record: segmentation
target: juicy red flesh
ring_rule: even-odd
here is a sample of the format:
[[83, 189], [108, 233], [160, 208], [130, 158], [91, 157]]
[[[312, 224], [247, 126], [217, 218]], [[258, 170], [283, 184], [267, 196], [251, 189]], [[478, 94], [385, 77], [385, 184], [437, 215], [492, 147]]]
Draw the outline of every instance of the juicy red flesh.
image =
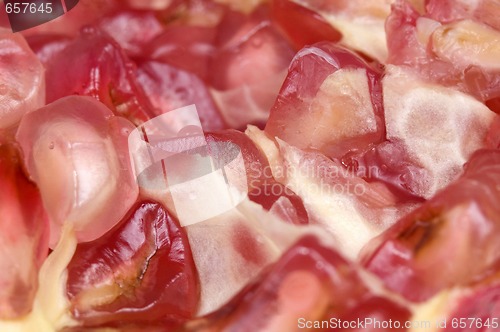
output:
[[43, 207], [39, 192], [34, 183], [30, 182], [23, 172], [17, 150], [10, 143], [0, 143], [0, 201], [0, 268], [2, 272], [0, 276], [0, 319], [14, 319], [30, 312], [33, 300], [38, 287], [38, 272], [48, 252], [48, 218]]
[[123, 51], [114, 40], [94, 28], [87, 28], [82, 31], [80, 36], [51, 58], [47, 65], [47, 103], [51, 102], [68, 95], [83, 95], [90, 96], [102, 102], [117, 114], [125, 117], [137, 124], [147, 120], [152, 116], [149, 103], [143, 92], [138, 86], [135, 80], [135, 65], [127, 59]]
[[[400, 293], [408, 299], [414, 301], [425, 301], [441, 290], [455, 286], [465, 286], [475, 280], [484, 278], [489, 269], [500, 261], [498, 242], [495, 239], [500, 231], [499, 211], [497, 202], [500, 197], [496, 185], [500, 179], [500, 152], [496, 150], [481, 150], [472, 156], [466, 167], [465, 172], [460, 179], [453, 183], [419, 208], [400, 220], [393, 226], [366, 246], [362, 255], [362, 261], [365, 267], [383, 280], [388, 288]], [[439, 268], [440, 273], [434, 272]]]
[[232, 128], [243, 129], [249, 124], [263, 126], [269, 115], [269, 110], [275, 99], [285, 74], [286, 69], [295, 52], [286, 39], [278, 30], [270, 18], [268, 5], [261, 5], [248, 15], [228, 10], [218, 25], [214, 44], [216, 49], [209, 63], [209, 70], [208, 81], [218, 95], [217, 102], [228, 123]]
[[[250, 331], [250, 325], [254, 329], [276, 328], [291, 329], [297, 328], [298, 318], [304, 318], [311, 320], [328, 320], [333, 319], [350, 320], [363, 319], [367, 317], [376, 317], [381, 320], [388, 319], [403, 322], [411, 316], [409, 310], [387, 299], [374, 294], [366, 287], [353, 266], [334, 251], [324, 247], [313, 237], [304, 237], [295, 244], [282, 255], [279, 261], [270, 267], [222, 308], [212, 314], [187, 324], [186, 329], [193, 332], [199, 329], [228, 330], [240, 328], [245, 331]], [[305, 282], [300, 277], [307, 278], [309, 283]]]
[[[92, 242], [79, 244], [68, 268], [67, 294], [71, 302], [73, 316], [87, 325], [112, 326], [117, 323], [131, 323], [163, 321], [168, 325], [188, 319], [195, 313], [199, 296], [198, 279], [187, 236], [176, 220], [159, 203], [143, 202], [132, 209], [119, 225], [100, 238]], [[102, 288], [102, 297], [85, 297], [87, 292], [91, 292]]]

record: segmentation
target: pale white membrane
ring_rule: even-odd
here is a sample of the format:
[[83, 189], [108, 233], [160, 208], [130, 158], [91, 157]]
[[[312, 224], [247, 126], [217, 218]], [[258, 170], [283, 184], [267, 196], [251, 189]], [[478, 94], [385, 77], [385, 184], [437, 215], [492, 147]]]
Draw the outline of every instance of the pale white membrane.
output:
[[[261, 131], [254, 127], [249, 127], [246, 133], [261, 149], [266, 155], [269, 161], [275, 178], [299, 195], [303, 201], [311, 222], [320, 224], [329, 232], [329, 236], [335, 239], [336, 247], [345, 257], [352, 259], [356, 258], [360, 250], [368, 241], [391, 225], [403, 214], [410, 210], [415, 206], [405, 205], [396, 207], [390, 193], [369, 184], [333, 163], [321, 154], [307, 153], [288, 144], [278, 139], [278, 146]], [[378, 201], [378, 208], [369, 207], [362, 203], [368, 199]], [[324, 168], [329, 168], [331, 178], [323, 178], [319, 175]]]
[[425, 170], [423, 179], [417, 183], [413, 184], [415, 193], [425, 198], [430, 198], [439, 190], [443, 188], [460, 174], [463, 166], [473, 152], [483, 147], [486, 134], [495, 116], [486, 106], [472, 97], [453, 89], [421, 81], [411, 72], [401, 67], [389, 65], [383, 80], [385, 116], [388, 140], [394, 142], [401, 143], [414, 163]]

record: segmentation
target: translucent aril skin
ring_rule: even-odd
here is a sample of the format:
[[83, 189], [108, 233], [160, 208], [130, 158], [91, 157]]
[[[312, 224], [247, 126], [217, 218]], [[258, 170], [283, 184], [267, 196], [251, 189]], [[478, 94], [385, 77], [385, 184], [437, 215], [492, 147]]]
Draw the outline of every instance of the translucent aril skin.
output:
[[[255, 280], [246, 287], [228, 303], [215, 312], [186, 324], [184, 328], [189, 331], [214, 331], [227, 330], [250, 331], [294, 331], [313, 326], [299, 325], [324, 320], [335, 323], [339, 320], [362, 320], [366, 317], [376, 317], [381, 320], [390, 318], [394, 321], [404, 321], [410, 317], [409, 309], [370, 291], [353, 265], [345, 260], [336, 252], [321, 245], [315, 237], [308, 236], [302, 238], [282, 255], [279, 261], [269, 267]], [[351, 331], [375, 331], [372, 326], [366, 328], [354, 329]], [[335, 329], [334, 325], [328, 327]]]
[[23, 36], [17, 33], [13, 33], [6, 29], [0, 27], [0, 48], [2, 51], [0, 55], [0, 131], [15, 127], [19, 122], [25, 113], [43, 106], [45, 102], [45, 75], [43, 66], [31, 49]]
[[384, 128], [381, 80], [381, 71], [369, 65], [353, 52], [329, 42], [321, 42], [304, 48], [297, 53], [289, 67], [288, 75], [272, 108], [265, 130], [269, 136], [279, 138], [294, 146], [304, 149], [316, 149], [331, 157], [340, 157], [348, 151], [354, 149], [365, 149], [371, 144], [381, 141], [384, 136]]
[[252, 141], [247, 135], [235, 130], [225, 130], [206, 134], [207, 144], [225, 142], [230, 142], [236, 144], [241, 150], [245, 165], [245, 174], [240, 175], [240, 177], [246, 176], [248, 187], [248, 195], [251, 200], [263, 206], [266, 210], [270, 210], [277, 201], [278, 206], [284, 199], [280, 200], [281, 197], [286, 198], [291, 204], [286, 203], [284, 209], [288, 210], [292, 208], [294, 217], [290, 220], [296, 224], [307, 224], [309, 221], [307, 213], [301, 198], [288, 188], [274, 179], [271, 168], [266, 157]]
[[70, 95], [83, 95], [92, 97], [100, 101], [111, 109], [118, 115], [122, 115], [136, 124], [140, 124], [154, 115], [151, 110], [151, 105], [136, 81], [135, 76], [136, 67], [126, 56], [124, 52], [116, 42], [104, 33], [93, 27], [87, 27], [82, 30], [80, 36], [75, 39], [48, 61], [46, 74], [47, 80], [47, 102], [52, 102], [62, 97]]
[[475, 153], [467, 164], [462, 176], [416, 210], [400, 220], [393, 226], [366, 246], [361, 255], [361, 261], [366, 268], [381, 278], [388, 288], [400, 293], [409, 300], [418, 302], [425, 301], [440, 291], [456, 286], [464, 286], [487, 277], [500, 261], [499, 244], [496, 238], [500, 231], [498, 201], [500, 194], [496, 184], [500, 181], [500, 152], [496, 150], [482, 150]]
[[68, 96], [24, 116], [15, 137], [22, 148], [24, 162], [31, 178], [36, 182], [40, 190], [45, 207], [51, 219], [51, 230], [50, 243], [52, 247], [57, 243], [62, 227], [68, 223], [73, 227], [80, 242], [90, 241], [99, 237], [119, 222], [137, 198], [138, 188], [130, 163], [128, 147], [128, 134], [135, 127], [124, 118], [116, 116], [104, 105], [92, 98], [80, 96]]
[[205, 83], [193, 73], [175, 67], [168, 64], [156, 61], [140, 61], [137, 72], [137, 81], [140, 87], [144, 90], [145, 94], [154, 108], [153, 112], [158, 115], [192, 104], [196, 105], [201, 124], [204, 131], [211, 131], [226, 128], [227, 126], [214, 101]]
[[34, 183], [28, 180], [21, 167], [18, 152], [12, 144], [0, 142], [0, 203], [0, 271], [0, 319], [14, 319], [29, 313], [32, 307], [32, 303], [38, 287], [38, 271], [48, 253], [49, 225], [48, 217], [43, 207], [38, 189]]
[[145, 201], [135, 205], [121, 222], [103, 236], [92, 242], [79, 244], [73, 257], [67, 268], [68, 276], [66, 288], [73, 316], [85, 326], [115, 327], [146, 326], [150, 324], [162, 325], [164, 329], [171, 330], [195, 314], [199, 298], [199, 282], [186, 232], [173, 217], [159, 204], [154, 202]]

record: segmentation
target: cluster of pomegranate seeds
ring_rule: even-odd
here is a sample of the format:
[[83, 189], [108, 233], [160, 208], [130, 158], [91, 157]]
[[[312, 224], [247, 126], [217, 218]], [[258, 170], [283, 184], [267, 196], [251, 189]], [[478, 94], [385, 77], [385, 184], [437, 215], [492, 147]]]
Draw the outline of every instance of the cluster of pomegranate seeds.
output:
[[496, 0], [382, 0], [364, 1], [270, 0], [266, 1], [190, 0], [80, 0], [68, 13], [52, 21], [18, 33], [11, 33], [5, 11], [0, 15], [0, 331], [283, 331], [306, 330], [393, 331], [497, 331], [500, 327], [500, 114], [500, 7]]

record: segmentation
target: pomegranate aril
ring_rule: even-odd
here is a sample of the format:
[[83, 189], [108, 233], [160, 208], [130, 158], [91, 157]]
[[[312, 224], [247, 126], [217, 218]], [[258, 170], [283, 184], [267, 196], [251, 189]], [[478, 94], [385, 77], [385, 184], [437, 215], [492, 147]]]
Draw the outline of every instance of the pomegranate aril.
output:
[[500, 233], [499, 211], [496, 202], [498, 198], [497, 184], [500, 180], [500, 152], [493, 150], [482, 150], [474, 154], [468, 163], [464, 174], [458, 179], [416, 210], [400, 220], [391, 228], [367, 245], [362, 256], [362, 261], [367, 268], [381, 278], [389, 288], [400, 293], [408, 299], [414, 301], [425, 301], [443, 289], [467, 285], [478, 278], [500, 260], [498, 242], [494, 239]]
[[305, 6], [316, 11], [335, 29], [339, 31], [342, 36], [341, 43], [350, 49], [361, 53], [365, 55], [369, 58], [384, 63], [387, 56], [386, 36], [384, 27], [385, 21], [390, 12], [390, 5], [392, 1], [382, 0], [365, 1], [363, 0], [347, 0], [327, 1], [305, 0], [298, 1]]
[[499, 52], [496, 46], [500, 33], [496, 26], [491, 26], [486, 22], [481, 22], [473, 12], [477, 9], [467, 7], [478, 5], [480, 8], [489, 1], [481, 1], [474, 3], [459, 2], [453, 6], [457, 11], [444, 14], [443, 8], [449, 6], [451, 2], [445, 1], [441, 2], [431, 1], [427, 4], [427, 13], [419, 13], [408, 1], [398, 0], [393, 6], [393, 10], [387, 21], [387, 31], [389, 51], [388, 63], [411, 66], [425, 79], [465, 92], [484, 102], [492, 101], [500, 97], [500, 91], [497, 84], [500, 79], [500, 70], [494, 56]]
[[79, 241], [89, 241], [98, 238], [115, 225], [125, 214], [137, 198], [138, 188], [130, 164], [128, 146], [128, 135], [135, 127], [124, 118], [116, 116], [104, 105], [92, 98], [80, 96], [68, 96], [26, 115], [20, 124], [16, 137], [23, 151], [23, 158], [30, 176], [39, 186], [44, 204], [51, 218], [51, 247], [55, 246], [59, 238], [61, 229], [65, 223], [69, 223], [75, 229]]
[[230, 11], [225, 15], [218, 27], [215, 45], [217, 49], [210, 63], [209, 83], [216, 90], [214, 94], [220, 108], [229, 124], [234, 128], [243, 128], [249, 123], [262, 125], [267, 119], [269, 110], [274, 101], [285, 74], [286, 69], [295, 52], [275, 27], [269, 16], [269, 11], [267, 5], [262, 5], [249, 15]]
[[498, 30], [500, 29], [500, 21], [497, 14], [500, 9], [499, 3], [493, 0], [481, 0], [472, 2], [463, 0], [428, 0], [425, 7], [426, 13], [428, 16], [443, 23], [448, 23], [468, 19], [473, 19], [489, 25]]
[[[311, 151], [307, 152], [291, 146], [279, 140], [279, 151], [282, 162], [275, 167], [285, 176], [279, 181], [295, 192], [301, 198], [308, 213], [311, 224], [320, 224], [336, 242], [337, 248], [344, 256], [354, 259], [362, 247], [374, 237], [386, 229], [402, 216], [414, 207], [414, 202], [399, 202], [385, 184], [380, 182], [368, 182], [357, 176], [352, 170], [346, 169], [339, 161], [330, 159], [320, 153]], [[353, 239], [352, 234], [357, 234]]]
[[273, 107], [265, 130], [268, 135], [279, 138], [294, 146], [305, 149], [317, 149], [329, 156], [340, 157], [352, 149], [366, 149], [369, 145], [380, 141], [384, 133], [381, 82], [381, 72], [350, 51], [332, 43], [322, 42], [305, 48], [299, 51], [290, 65], [288, 75]]
[[[449, 183], [460, 174], [462, 166], [475, 151], [486, 146], [485, 139], [490, 127], [497, 116], [484, 105], [466, 94], [433, 84], [428, 84], [420, 80], [416, 75], [402, 67], [388, 66], [383, 80], [385, 116], [387, 136], [388, 141], [399, 144], [403, 151], [400, 160], [408, 160], [415, 168], [420, 169], [420, 175], [414, 176], [410, 173], [404, 174], [414, 178], [403, 180], [409, 188], [411, 193], [421, 197], [428, 198]], [[461, 111], [456, 111], [459, 106]]]
[[216, 42], [217, 51], [214, 56], [210, 68], [211, 72], [210, 81], [212, 86], [219, 90], [228, 90], [243, 85], [261, 84], [265, 77], [281, 72], [286, 69], [294, 53], [286, 41], [277, 30], [270, 19], [267, 6], [261, 6], [248, 16], [234, 12], [228, 12], [218, 27]]
[[177, 222], [160, 204], [152, 202], [143, 202], [136, 205], [122, 221], [102, 237], [92, 242], [79, 244], [68, 268], [67, 291], [74, 316], [86, 326], [118, 326], [130, 324], [145, 324], [156, 322], [172, 327], [192, 317], [198, 305], [199, 289], [197, 274], [186, 233]]

